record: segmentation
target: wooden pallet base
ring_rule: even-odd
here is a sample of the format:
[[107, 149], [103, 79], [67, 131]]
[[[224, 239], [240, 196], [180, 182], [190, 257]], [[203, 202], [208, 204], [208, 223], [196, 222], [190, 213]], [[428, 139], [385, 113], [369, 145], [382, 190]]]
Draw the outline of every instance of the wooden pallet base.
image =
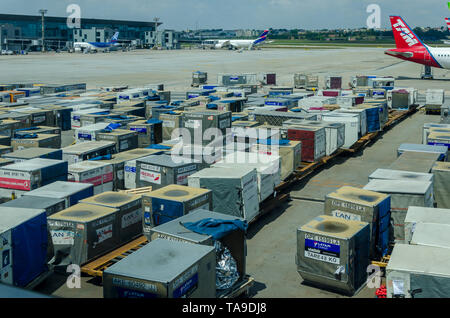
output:
[[149, 242], [145, 236], [142, 236], [138, 238], [109, 253], [86, 264], [81, 267], [81, 272], [90, 276], [97, 277], [102, 277], [104, 270], [125, 257], [129, 255], [140, 248], [146, 245]]

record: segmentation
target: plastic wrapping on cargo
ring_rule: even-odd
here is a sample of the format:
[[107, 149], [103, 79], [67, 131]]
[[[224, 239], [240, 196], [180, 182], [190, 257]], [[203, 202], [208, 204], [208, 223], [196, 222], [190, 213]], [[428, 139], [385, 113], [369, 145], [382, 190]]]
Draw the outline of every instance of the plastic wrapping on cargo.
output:
[[240, 277], [238, 271], [236, 262], [232, 256], [229, 249], [223, 245], [220, 241], [215, 241], [214, 245], [216, 252], [216, 257], [217, 261], [216, 266], [216, 289], [221, 290], [229, 289], [238, 281]]

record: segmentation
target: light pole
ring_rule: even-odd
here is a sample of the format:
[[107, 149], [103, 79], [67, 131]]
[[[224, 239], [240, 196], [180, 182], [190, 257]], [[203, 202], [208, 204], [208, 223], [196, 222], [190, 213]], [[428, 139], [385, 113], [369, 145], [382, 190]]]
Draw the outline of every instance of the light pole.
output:
[[153, 20], [155, 24], [155, 31], [154, 35], [155, 33], [154, 40], [155, 46], [157, 46], [158, 38], [157, 29], [159, 20], [161, 19], [157, 17], [156, 16]]
[[45, 20], [44, 15], [49, 11], [46, 9], [43, 9], [39, 10], [39, 12], [41, 14], [42, 20], [41, 25], [42, 23], [42, 52], [45, 52], [45, 46], [44, 42], [45, 38]]
[[4, 25], [0, 25], [0, 53], [3, 49], [3, 29]]

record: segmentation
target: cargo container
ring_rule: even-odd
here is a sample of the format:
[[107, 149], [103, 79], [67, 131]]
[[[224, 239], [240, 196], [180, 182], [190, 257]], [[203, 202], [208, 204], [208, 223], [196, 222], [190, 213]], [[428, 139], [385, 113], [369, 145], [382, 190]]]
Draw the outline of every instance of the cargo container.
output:
[[[197, 233], [190, 230], [182, 225], [189, 222], [195, 223], [202, 220], [209, 219], [231, 221], [239, 220], [245, 223], [244, 219], [203, 209], [199, 209], [176, 219], [151, 229], [150, 238], [150, 242], [159, 239], [163, 239], [201, 245], [214, 246], [215, 239], [210, 235]], [[237, 271], [239, 277], [237, 282], [242, 281], [246, 274], [246, 242], [245, 231], [238, 229], [228, 232], [224, 237], [219, 240], [230, 252], [231, 255], [236, 262], [236, 268], [228, 268], [228, 273], [221, 273], [221, 275], [231, 276], [231, 271]]]
[[9, 146], [0, 145], [0, 156], [2, 156], [3, 158], [3, 156], [8, 154], [12, 152], [13, 152], [13, 147]]
[[150, 229], [156, 226], [169, 222], [198, 209], [212, 210], [213, 195], [211, 190], [178, 185], [169, 185], [142, 195], [143, 223], [144, 234], [149, 237]]
[[294, 88], [306, 88], [307, 79], [307, 75], [309, 74], [295, 73], [294, 76]]
[[297, 229], [297, 248], [296, 259], [297, 269], [303, 280], [314, 285], [334, 290], [350, 295], [357, 293], [367, 283], [367, 268], [369, 264], [369, 255], [370, 231], [369, 224], [365, 222], [345, 220], [329, 216], [322, 215], [317, 217], [303, 226]]
[[39, 158], [45, 159], [62, 160], [62, 149], [40, 148], [25, 148], [25, 149], [12, 152], [2, 155], [2, 158], [9, 159], [13, 160], [16, 163], [32, 159]]
[[115, 108], [111, 111], [113, 115], [114, 114], [122, 115], [129, 116], [127, 115], [137, 116], [143, 118], [143, 119], [146, 118], [146, 108], [144, 107], [125, 107], [120, 105], [122, 104], [119, 104], [113, 107]]
[[387, 92], [387, 95], [388, 107], [392, 109], [408, 109], [412, 106], [410, 92], [404, 89], [394, 89], [396, 90], [391, 90]]
[[183, 121], [184, 127], [189, 131], [191, 139], [192, 144], [206, 145], [211, 142], [205, 138], [204, 139], [205, 133], [211, 132], [211, 129], [215, 130], [212, 133], [215, 135], [219, 131], [222, 135], [226, 135], [228, 128], [231, 128], [231, 118], [232, 113], [229, 111], [226, 112], [222, 111], [205, 111], [201, 112], [183, 112]]
[[298, 106], [303, 109], [305, 110], [309, 110], [311, 108], [322, 107], [325, 105], [331, 104], [335, 104], [337, 103], [337, 99], [336, 97], [322, 96], [314, 96], [302, 99], [298, 102]]
[[242, 84], [259, 84], [257, 74], [253, 74], [249, 73], [247, 74], [218, 74], [218, 85], [223, 86], [232, 86]]
[[92, 113], [90, 112], [80, 115], [80, 127], [88, 126], [93, 125], [99, 123], [105, 122], [105, 118], [112, 115], [112, 111], [108, 110], [102, 110], [104, 109]]
[[47, 217], [65, 209], [65, 200], [63, 199], [44, 197], [34, 196], [30, 196], [26, 195], [28, 196], [23, 196], [14, 200], [9, 201], [0, 205], [0, 210], [6, 207], [11, 208], [21, 208], [32, 209], [45, 210]]
[[104, 271], [103, 280], [103, 298], [216, 298], [216, 275], [215, 268], [216, 256], [214, 247], [195, 244], [158, 239], [149, 243], [142, 248], [116, 263]]
[[89, 160], [96, 157], [109, 155], [114, 154], [116, 150], [116, 146], [115, 142], [103, 141], [91, 141], [89, 142], [85, 142], [62, 148], [63, 154], [63, 160], [66, 160], [70, 164], [76, 163], [82, 161]]
[[261, 124], [268, 124], [278, 126], [282, 126], [283, 122], [292, 119], [317, 120], [317, 115], [315, 115], [304, 113], [285, 112], [271, 111], [260, 111], [256, 110], [249, 113], [249, 120], [258, 122]]
[[422, 182], [422, 181], [427, 182], [434, 182], [433, 174], [429, 173], [421, 173], [406, 171], [399, 170], [383, 169], [376, 169], [369, 177], [369, 181], [381, 179], [382, 180], [408, 180]]
[[438, 123], [425, 123], [423, 126], [423, 134], [422, 143], [426, 145], [428, 144], [428, 137], [431, 128], [450, 128], [450, 124]]
[[194, 87], [198, 87], [203, 84], [206, 84], [207, 82], [207, 74], [206, 72], [202, 72], [198, 71], [192, 73], [192, 82], [191, 86]]
[[138, 148], [144, 148], [153, 144], [158, 144], [163, 141], [162, 130], [163, 122], [160, 120], [149, 119], [151, 120], [143, 120], [130, 123], [127, 125], [127, 129], [132, 131], [136, 131], [138, 135]]
[[0, 227], [0, 249], [2, 252], [2, 267], [0, 270], [0, 283], [12, 285], [20, 287], [25, 287], [35, 279], [48, 270], [47, 263], [47, 247], [48, 243], [47, 226], [47, 218], [45, 210], [41, 209], [33, 209], [10, 207], [6, 207], [2, 206], [0, 210], [0, 218], [2, 221]]
[[391, 199], [391, 217], [393, 240], [396, 243], [404, 243], [405, 239], [405, 229], [404, 225], [407, 211], [409, 206], [414, 206], [433, 207], [434, 202], [433, 187], [432, 182], [419, 181], [391, 180], [383, 180], [379, 179], [370, 181], [364, 188], [364, 189], [390, 195]]
[[21, 128], [21, 124], [20, 121], [7, 119], [2, 119], [4, 120], [0, 120], [0, 135], [2, 136], [13, 137], [13, 133], [16, 129], [20, 129]]
[[400, 155], [388, 168], [394, 170], [399, 170], [415, 172], [424, 173], [430, 173], [431, 169], [441, 156], [439, 153], [410, 152], [408, 151]]
[[9, 159], [1, 158], [0, 159], [0, 167], [1, 167], [15, 163], [14, 162], [14, 161]]
[[221, 168], [228, 168], [233, 169], [238, 166], [252, 168], [256, 169], [257, 173], [258, 198], [260, 203], [272, 195], [276, 186], [281, 183], [281, 162], [280, 157], [276, 157], [272, 155], [268, 155], [256, 153], [241, 152], [237, 151], [224, 157], [224, 158], [211, 166], [214, 168], [218, 167]]
[[[136, 161], [138, 158], [131, 158], [125, 162], [124, 167], [124, 188], [127, 189], [133, 189], [137, 188], [136, 179]], [[133, 152], [137, 154], [141, 152], [140, 156], [141, 158], [146, 157], [152, 155], [156, 155], [161, 154], [165, 151], [162, 150], [154, 149], [135, 149], [134, 151], [130, 151], [130, 153]]]
[[416, 225], [420, 223], [435, 224], [441, 224], [450, 225], [450, 209], [429, 208], [421, 207], [409, 206], [405, 220], [405, 244], [409, 244], [415, 231]]
[[31, 123], [31, 114], [22, 113], [18, 112], [9, 112], [11, 113], [4, 114], [0, 114], [0, 120], [8, 119], [18, 121], [20, 122], [20, 126], [23, 128], [30, 127]]
[[53, 112], [53, 116], [54, 120], [51, 126], [55, 126], [60, 128], [62, 131], [66, 131], [71, 130], [71, 114], [73, 110], [72, 108], [54, 105], [46, 105], [42, 106], [37, 106], [38, 108], [42, 108], [50, 110]]
[[342, 87], [342, 77], [340, 76], [326, 76], [325, 79], [325, 85], [326, 89], [341, 89]]
[[446, 208], [450, 209], [450, 189], [449, 185], [450, 181], [450, 162], [436, 162], [432, 169], [432, 172], [434, 176], [434, 189], [435, 199], [438, 208]]
[[11, 145], [14, 151], [21, 150], [28, 148], [50, 148], [57, 149], [61, 148], [61, 135], [41, 134], [33, 134], [31, 135], [18, 135], [14, 138], [11, 139]]
[[339, 109], [333, 112], [340, 113], [345, 113], [356, 114], [358, 115], [360, 127], [359, 128], [359, 137], [361, 137], [367, 134], [367, 110], [365, 109], [361, 109], [354, 108], [350, 109]]
[[428, 145], [434, 145], [450, 147], [450, 132], [436, 133], [438, 132], [430, 131], [430, 133], [428, 136]]
[[75, 129], [75, 137], [76, 143], [78, 143], [88, 141], [96, 141], [96, 137], [98, 133], [104, 130], [109, 124], [110, 123], [98, 123], [93, 125], [89, 125]]
[[326, 143], [326, 157], [332, 154], [340, 148], [344, 146], [345, 142], [345, 124], [336, 122], [336, 123], [331, 122], [319, 121], [304, 121], [290, 120], [283, 123], [284, 127], [300, 125], [301, 126], [321, 127], [325, 129]]
[[18, 112], [27, 114], [31, 114], [31, 118], [30, 125], [35, 126], [41, 125], [44, 126], [52, 126], [55, 120], [54, 119], [54, 115], [52, 111], [38, 108], [30, 107], [24, 107], [26, 108], [22, 108], [12, 109], [13, 112]]
[[82, 200], [80, 203], [92, 204], [117, 209], [118, 211], [116, 217], [117, 217], [119, 236], [119, 243], [122, 244], [130, 241], [142, 235], [143, 231], [142, 223], [143, 223], [142, 201], [140, 196], [131, 194], [112, 192], [105, 192]]
[[446, 298], [450, 297], [450, 290], [447, 286], [450, 279], [450, 271], [448, 264], [450, 261], [450, 251], [446, 248], [401, 244], [395, 246], [386, 269], [386, 276], [387, 298]]
[[80, 90], [81, 91], [86, 91], [86, 83], [78, 83], [76, 84], [66, 84], [62, 85], [58, 84], [44, 85], [40, 86], [41, 91], [41, 95], [51, 94], [65, 92], [76, 91]]
[[34, 126], [32, 127], [17, 129], [13, 132], [13, 137], [22, 135], [37, 134], [46, 134], [57, 135], [61, 135], [61, 129], [56, 127], [40, 126]]
[[410, 244], [415, 245], [433, 247], [437, 247], [441, 248], [450, 249], [450, 225], [448, 224], [425, 223], [421, 222], [416, 224], [415, 227]]
[[435, 106], [439, 106], [439, 107], [443, 105], [445, 100], [445, 91], [442, 89], [427, 89], [426, 94], [426, 100], [425, 104], [426, 106], [430, 105]]
[[75, 110], [71, 113], [71, 127], [72, 129], [76, 129], [82, 127], [81, 118], [83, 115], [99, 113], [103, 110], [94, 106], [99, 106], [97, 105], [89, 105], [89, 108], [77, 110], [73, 109]]
[[102, 193], [106, 191], [112, 191], [114, 187], [114, 173], [112, 165], [102, 161], [84, 161], [69, 165], [68, 170], [68, 182], [84, 183], [93, 184], [93, 194], [96, 195]]
[[235, 167], [234, 169], [224, 168], [210, 168], [204, 169], [188, 177], [188, 185], [191, 187], [209, 189], [213, 192], [213, 211], [236, 216], [243, 218], [249, 222], [256, 218], [259, 212], [259, 205], [257, 185], [257, 174], [256, 169], [244, 167]]
[[296, 126], [289, 126], [288, 129], [288, 140], [301, 141], [302, 145], [302, 153], [301, 160], [305, 162], [314, 162], [320, 159], [325, 156], [326, 152], [326, 139], [325, 128], [317, 127], [306, 126], [302, 127]]
[[5, 136], [1, 136], [0, 134], [0, 145], [6, 146], [10, 146], [11, 142], [11, 137]]
[[97, 141], [111, 141], [115, 143], [115, 152], [117, 153], [126, 151], [134, 149], [138, 147], [138, 132], [124, 129], [117, 129], [111, 130], [105, 129], [104, 131], [97, 133], [96, 138]]
[[66, 266], [70, 264], [75, 264], [80, 266], [94, 259], [119, 247], [119, 225], [117, 221], [117, 209], [110, 208], [97, 205], [79, 203], [69, 208], [59, 212], [49, 217], [47, 222], [51, 235], [55, 253], [55, 266]]
[[389, 234], [390, 226], [390, 216], [391, 200], [389, 195], [384, 194], [353, 187], [345, 186], [325, 196], [325, 206], [324, 210], [326, 215], [332, 216], [348, 220], [353, 220], [366, 222], [370, 224], [371, 242], [370, 251], [370, 258], [377, 259], [387, 254], [390, 240]]
[[26, 196], [35, 196], [39, 197], [52, 198], [63, 199], [65, 202], [65, 208], [71, 207], [76, 204], [81, 200], [89, 197], [94, 195], [93, 186], [92, 184], [84, 183], [77, 183], [62, 181], [56, 181], [29, 192], [23, 194]]
[[200, 163], [195, 160], [193, 160], [186, 158], [163, 154], [161, 155], [154, 155], [136, 160], [136, 182], [138, 187], [152, 186], [155, 190], [171, 184], [186, 185], [188, 184], [188, 177], [199, 170]]
[[398, 156], [399, 156], [405, 152], [431, 153], [436, 153], [440, 155], [438, 160], [441, 161], [447, 161], [447, 155], [448, 149], [444, 146], [432, 145], [414, 144], [410, 144], [406, 143], [400, 145], [397, 151]]
[[279, 156], [281, 159], [281, 180], [285, 180], [296, 170], [301, 166], [301, 161], [302, 145], [300, 141], [279, 140], [281, 141], [277, 144], [278, 143], [273, 144], [261, 141], [258, 142], [258, 144], [252, 146], [251, 151], [254, 152], [274, 156]]
[[37, 158], [22, 162], [0, 167], [0, 188], [10, 189], [11, 190], [30, 191], [59, 180], [67, 180], [67, 175], [68, 167], [67, 162], [59, 160], [43, 159]]
[[105, 122], [110, 123], [121, 124], [121, 125], [126, 127], [127, 124], [138, 120], [142, 120], [143, 118], [138, 116], [128, 115], [120, 115], [112, 114], [106, 117], [105, 118]]

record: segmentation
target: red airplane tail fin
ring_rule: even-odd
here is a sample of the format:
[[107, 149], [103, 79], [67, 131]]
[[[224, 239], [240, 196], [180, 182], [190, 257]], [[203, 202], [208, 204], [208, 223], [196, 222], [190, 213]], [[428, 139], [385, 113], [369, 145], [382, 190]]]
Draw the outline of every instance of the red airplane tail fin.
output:
[[422, 42], [408, 25], [400, 16], [391, 16], [390, 18], [395, 41], [397, 48], [401, 49], [406, 48], [417, 47], [424, 46]]

